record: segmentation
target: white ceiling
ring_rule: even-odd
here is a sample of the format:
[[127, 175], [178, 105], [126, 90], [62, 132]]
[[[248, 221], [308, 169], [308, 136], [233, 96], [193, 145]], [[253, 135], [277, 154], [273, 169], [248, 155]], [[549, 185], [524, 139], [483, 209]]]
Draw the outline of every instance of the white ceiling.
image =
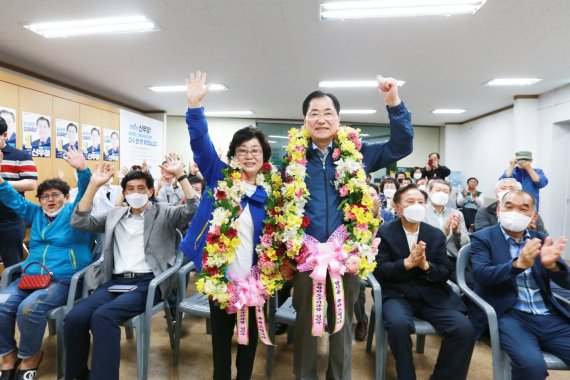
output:
[[[156, 94], [146, 87], [153, 85], [183, 84], [188, 72], [200, 69], [208, 72], [209, 81], [226, 84], [230, 91], [209, 94], [205, 106], [210, 110], [233, 109], [252, 109], [256, 118], [300, 119], [302, 99], [322, 80], [373, 79], [378, 73], [407, 81], [400, 90], [401, 96], [412, 111], [415, 125], [441, 125], [446, 122], [459, 122], [511, 104], [514, 95], [542, 93], [570, 82], [570, 0], [490, 0], [475, 16], [431, 17], [335, 21], [320, 22], [318, 11], [319, 1], [309, 0], [120, 0], [1, 0], [0, 5], [0, 61], [20, 67], [146, 110], [166, 110], [169, 115], [183, 115], [186, 105], [184, 93]], [[145, 15], [159, 25], [160, 32], [53, 39], [44, 39], [21, 26], [29, 23], [135, 14]], [[374, 89], [334, 89], [344, 108], [375, 108], [379, 113], [371, 116], [350, 116], [351, 121], [386, 122], [381, 96]], [[497, 77], [537, 77], [545, 80], [531, 87], [490, 88], [480, 84]], [[461, 115], [431, 115], [434, 108], [464, 108], [468, 111]]]

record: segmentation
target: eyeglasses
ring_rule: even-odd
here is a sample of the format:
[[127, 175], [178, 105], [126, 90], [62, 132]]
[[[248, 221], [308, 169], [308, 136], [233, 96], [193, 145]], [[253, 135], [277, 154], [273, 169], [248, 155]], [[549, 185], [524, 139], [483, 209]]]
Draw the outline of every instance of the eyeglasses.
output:
[[38, 198], [42, 201], [47, 201], [51, 199], [56, 200], [62, 197], [63, 195], [63, 193], [59, 192], [54, 192], [56, 193], [47, 194], [43, 194]]
[[307, 120], [315, 121], [322, 118], [323, 119], [327, 121], [335, 120], [334, 119], [338, 116], [334, 113], [332, 112], [328, 112], [323, 114], [317, 113], [311, 113], [305, 116]]
[[255, 157], [256, 157], [260, 156], [263, 152], [263, 150], [259, 148], [253, 148], [252, 150], [242, 149], [237, 149], [236, 151], [236, 155], [239, 157], [245, 157], [249, 154], [250, 154]]

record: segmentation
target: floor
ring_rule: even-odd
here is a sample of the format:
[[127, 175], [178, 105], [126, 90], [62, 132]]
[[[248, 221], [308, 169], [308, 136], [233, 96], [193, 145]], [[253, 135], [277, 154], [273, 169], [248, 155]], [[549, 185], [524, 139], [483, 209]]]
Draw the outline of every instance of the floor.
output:
[[[210, 337], [206, 332], [205, 319], [186, 317], [183, 322], [183, 333], [181, 345], [180, 363], [176, 369], [172, 362], [172, 351], [170, 347], [165, 318], [162, 314], [157, 314], [153, 320], [149, 369], [149, 379], [161, 380], [166, 379], [180, 380], [197, 379], [211, 379], [213, 374], [211, 342]], [[276, 337], [275, 359], [271, 380], [293, 379], [293, 347], [287, 343], [287, 334]], [[374, 347], [371, 353], [365, 352], [366, 342], [353, 342], [352, 378], [356, 380], [374, 379]], [[491, 357], [490, 348], [479, 342], [475, 348], [468, 377], [469, 380], [485, 380], [492, 379]], [[426, 337], [425, 354], [414, 353], [414, 358], [418, 380], [428, 379], [435, 363], [440, 341], [438, 337]], [[121, 351], [121, 379], [136, 379], [136, 345], [134, 340], [127, 340], [123, 333]], [[56, 340], [54, 336], [45, 336], [43, 347], [45, 356], [39, 372], [39, 379], [56, 379]], [[253, 379], [265, 379], [266, 348], [260, 341], [257, 351]], [[325, 378], [328, 342], [326, 337], [320, 341], [317, 358], [318, 372], [321, 379]], [[388, 352], [387, 380], [396, 379], [393, 356]], [[549, 379], [556, 380], [569, 379], [568, 372], [551, 371]], [[370, 294], [367, 292], [367, 306], [369, 311], [372, 304]], [[191, 283], [189, 291], [194, 287]]]

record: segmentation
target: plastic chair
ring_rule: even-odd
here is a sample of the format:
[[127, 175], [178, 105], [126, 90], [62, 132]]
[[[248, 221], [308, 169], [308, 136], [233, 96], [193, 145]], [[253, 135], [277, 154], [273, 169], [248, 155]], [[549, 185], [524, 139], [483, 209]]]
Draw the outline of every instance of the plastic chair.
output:
[[[500, 341], [497, 316], [494, 308], [475, 293], [467, 284], [465, 275], [466, 271], [471, 265], [470, 243], [460, 250], [456, 269], [459, 288], [474, 304], [485, 312], [487, 318], [489, 329], [489, 338], [481, 339], [491, 347], [492, 354], [493, 376], [494, 380], [511, 380], [511, 372], [510, 357], [500, 348]], [[553, 370], [570, 370], [570, 366], [559, 358], [547, 352], [542, 352], [547, 368]], [[570, 302], [559, 296], [555, 295], [561, 302], [570, 305]]]
[[171, 348], [174, 348], [175, 337], [173, 323], [167, 298], [168, 295], [164, 295], [163, 300], [154, 305], [155, 294], [160, 284], [170, 280], [174, 277], [182, 265], [183, 255], [178, 247], [182, 238], [181, 232], [177, 230], [176, 239], [176, 260], [174, 265], [156, 277], [150, 282], [146, 302], [145, 312], [134, 317], [122, 324], [126, 327], [127, 334], [134, 329], [136, 334], [137, 366], [137, 379], [144, 380], [148, 379], [148, 365], [152, 319], [153, 315], [161, 311], [165, 312], [170, 340]]
[[[48, 330], [50, 335], [56, 335], [57, 359], [57, 378], [63, 378], [65, 370], [65, 350], [63, 332], [63, 324], [65, 316], [73, 306], [78, 297], [77, 291], [79, 287], [80, 282], [89, 266], [77, 272], [72, 277], [66, 304], [50, 310], [47, 314], [48, 320]], [[5, 269], [0, 280], [0, 289], [4, 289], [11, 282], [15, 280], [22, 272], [22, 262]]]
[[[371, 352], [373, 336], [376, 333], [376, 364], [375, 379], [380, 380], [385, 378], [385, 372], [387, 360], [387, 353], [388, 343], [386, 330], [384, 328], [382, 316], [382, 301], [381, 288], [379, 283], [376, 279], [373, 274], [369, 274], [369, 280], [373, 289], [374, 303], [371, 312], [366, 349], [366, 352]], [[426, 335], [440, 335], [431, 324], [426, 321], [414, 317], [415, 334], [417, 335], [416, 344], [416, 353], [424, 353]], [[447, 282], [455, 293], [459, 294], [459, 289], [456, 284], [449, 281]]]

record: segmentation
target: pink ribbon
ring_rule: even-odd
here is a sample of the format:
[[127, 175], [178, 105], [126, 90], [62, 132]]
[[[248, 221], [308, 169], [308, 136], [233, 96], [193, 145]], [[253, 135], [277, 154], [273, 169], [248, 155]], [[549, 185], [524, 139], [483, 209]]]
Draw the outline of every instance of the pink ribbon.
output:
[[303, 272], [311, 270], [310, 278], [313, 278], [313, 287], [312, 336], [323, 336], [325, 329], [325, 313], [327, 304], [326, 299], [326, 283], [327, 271], [330, 275], [333, 292], [335, 314], [335, 326], [333, 333], [340, 331], [344, 325], [345, 311], [345, 306], [342, 276], [345, 272], [346, 268], [344, 264], [348, 256], [343, 249], [343, 244], [346, 239], [347, 232], [345, 227], [342, 224], [331, 236], [326, 243], [321, 243], [313, 237], [306, 234], [304, 243], [307, 250], [307, 257], [306, 261], [298, 266], [298, 269]]

